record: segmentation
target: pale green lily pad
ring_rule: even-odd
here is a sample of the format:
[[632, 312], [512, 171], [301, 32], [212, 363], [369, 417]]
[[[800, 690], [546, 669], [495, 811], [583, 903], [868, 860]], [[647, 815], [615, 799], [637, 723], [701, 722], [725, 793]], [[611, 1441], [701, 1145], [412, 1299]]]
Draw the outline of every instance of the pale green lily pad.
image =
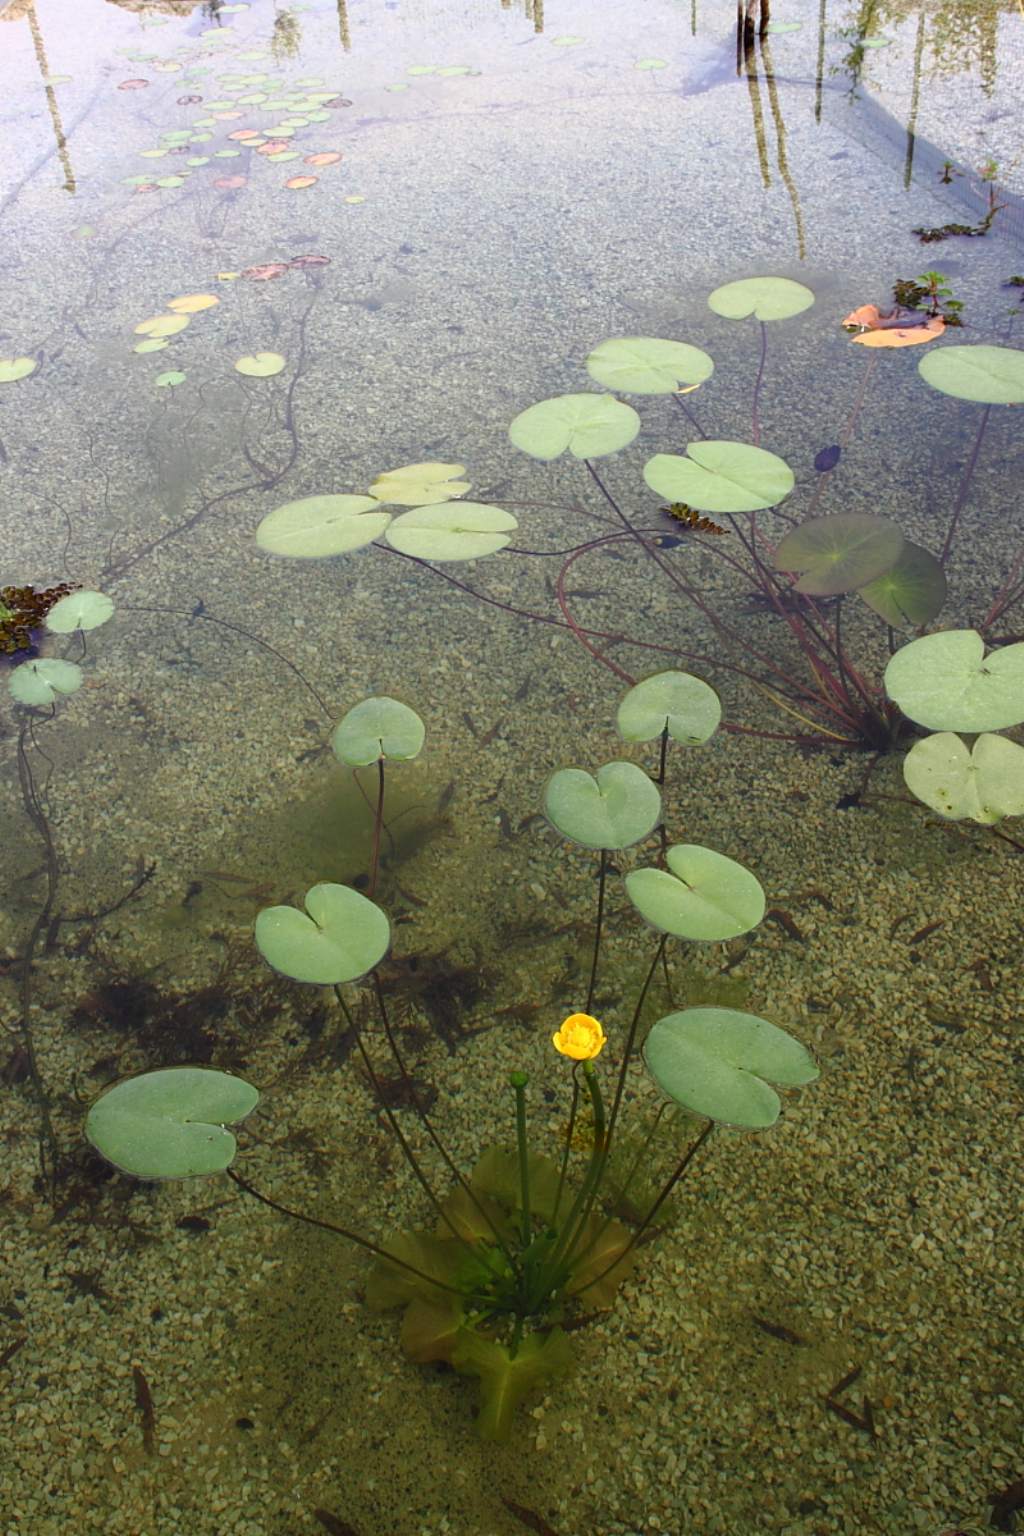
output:
[[312, 887], [305, 897], [306, 913], [286, 905], [262, 910], [255, 919], [254, 941], [270, 967], [294, 980], [317, 985], [340, 985], [358, 979], [372, 970], [386, 954], [390, 943], [390, 926], [386, 915], [374, 902], [349, 887], [326, 882]]
[[698, 745], [707, 741], [717, 729], [721, 716], [721, 704], [717, 693], [703, 680], [682, 671], [667, 670], [648, 677], [632, 687], [619, 704], [616, 723], [620, 735], [627, 741], [646, 742], [658, 737], [666, 730], [672, 740], [689, 745]]
[[634, 69], [642, 71], [655, 71], [660, 70], [668, 66], [668, 61], [657, 57], [638, 59], [634, 65]]
[[235, 362], [235, 369], [245, 376], [263, 379], [277, 375], [284, 369], [286, 362], [283, 356], [270, 352], [261, 352], [256, 354], [243, 356]]
[[767, 451], [741, 442], [705, 440], [688, 444], [686, 456], [659, 453], [647, 461], [642, 472], [648, 486], [671, 502], [681, 502], [703, 512], [734, 513], [749, 512], [777, 505], [793, 490], [794, 474], [783, 459]]
[[947, 594], [947, 583], [943, 568], [936, 557], [919, 545], [906, 541], [894, 566], [869, 584], [858, 589], [858, 595], [889, 625], [895, 627], [901, 624], [923, 625], [931, 622], [941, 610]]
[[172, 387], [176, 387], [185, 381], [186, 377], [186, 373], [176, 370], [169, 370], [157, 376], [154, 381], [155, 386], [163, 388]]
[[408, 68], [406, 73], [411, 76], [423, 76], [436, 73], [438, 66], [434, 65], [415, 65]]
[[509, 438], [515, 446], [538, 460], [549, 461], [568, 450], [578, 459], [596, 458], [615, 452], [631, 443], [640, 431], [640, 418], [634, 409], [608, 395], [579, 393], [549, 398], [528, 408], [515, 417], [509, 429]]
[[810, 1051], [780, 1027], [755, 1015], [727, 1008], [695, 1007], [672, 1013], [658, 1020], [651, 1028], [643, 1049], [645, 1063], [657, 1085], [673, 1100], [695, 1114], [733, 1126], [749, 1129], [765, 1129], [777, 1120], [782, 1104], [771, 1083], [787, 1087], [804, 1086], [821, 1075]]
[[708, 300], [709, 307], [722, 317], [739, 320], [751, 316], [760, 321], [775, 321], [792, 317], [804, 311], [814, 303], [814, 294], [809, 288], [791, 279], [775, 276], [761, 276], [738, 280], [721, 286], [712, 292]]
[[777, 570], [802, 573], [795, 585], [797, 591], [817, 596], [836, 595], [864, 587], [891, 569], [899, 558], [905, 542], [901, 531], [886, 519], [867, 514], [840, 514], [806, 521], [785, 536], [776, 549], [773, 563]]
[[904, 760], [903, 771], [906, 785], [917, 798], [944, 817], [956, 820], [968, 818], [983, 824], [994, 824], [1005, 817], [1024, 814], [1024, 748], [1004, 736], [981, 733], [970, 750], [958, 735], [948, 732], [928, 736], [914, 744]]
[[32, 706], [52, 705], [58, 694], [67, 695], [75, 692], [82, 686], [83, 674], [77, 664], [55, 659], [37, 659], [18, 664], [10, 674], [8, 685], [11, 695], [20, 703]]
[[552, 38], [551, 42], [553, 46], [567, 47], [576, 46], [583, 43], [585, 40], [582, 36], [576, 35], [563, 35]]
[[706, 352], [689, 344], [656, 338], [627, 337], [605, 340], [587, 358], [587, 370], [592, 378], [612, 391], [643, 394], [673, 393], [684, 387], [696, 387], [710, 377], [714, 368], [713, 360]]
[[1024, 722], [1024, 641], [985, 654], [983, 638], [974, 630], [942, 631], [913, 640], [894, 655], [886, 667], [884, 682], [888, 695], [910, 719], [930, 730], [977, 732], [1002, 730]]
[[349, 766], [364, 766], [382, 760], [412, 760], [422, 749], [425, 733], [423, 721], [411, 707], [384, 694], [365, 699], [348, 711], [332, 734], [331, 745], [336, 757]]
[[415, 508], [395, 518], [385, 534], [387, 542], [400, 553], [435, 562], [474, 560], [499, 552], [511, 542], [511, 531], [518, 527], [517, 519], [510, 513], [494, 506], [471, 502], [456, 501]]
[[669, 870], [646, 868], [633, 871], [626, 877], [627, 893], [645, 920], [659, 930], [691, 941], [714, 942], [736, 937], [759, 925], [765, 913], [765, 894], [757, 878], [741, 864], [703, 846], [683, 844], [670, 847], [665, 855]]
[[237, 1148], [234, 1135], [225, 1127], [246, 1118], [260, 1098], [258, 1091], [244, 1080], [214, 1069], [187, 1066], [155, 1070], [116, 1083], [94, 1102], [86, 1119], [85, 1134], [92, 1146], [110, 1163], [123, 1172], [144, 1179], [179, 1179], [221, 1172], [232, 1164]]
[[878, 35], [872, 35], [864, 38], [861, 45], [865, 50], [877, 50], [891, 46], [892, 40]]
[[471, 67], [466, 65], [451, 65], [438, 68], [436, 72], [439, 77], [448, 78], [462, 76], [472, 73]]
[[23, 356], [14, 358], [0, 358], [0, 384], [19, 381], [34, 372], [38, 365], [34, 358]]
[[918, 363], [918, 372], [932, 388], [948, 395], [981, 403], [1014, 405], [1024, 402], [1024, 349], [982, 344], [951, 344], [928, 352]]
[[111, 598], [105, 594], [94, 590], [84, 590], [71, 593], [57, 601], [47, 613], [45, 619], [45, 627], [54, 633], [67, 634], [77, 631], [87, 631], [99, 627], [108, 621], [114, 612], [114, 604]]
[[546, 783], [543, 802], [545, 814], [559, 833], [584, 847], [592, 849], [622, 850], [640, 841], [658, 825], [661, 815], [661, 796], [657, 787], [643, 770], [630, 762], [614, 762], [601, 766], [594, 775], [576, 768], [558, 770]]
[[470, 489], [470, 483], [461, 478], [465, 473], [464, 465], [429, 461], [405, 466], [377, 475], [370, 487], [370, 492], [379, 502], [412, 507], [438, 504], [462, 495]]
[[370, 543], [385, 531], [392, 515], [382, 509], [374, 497], [340, 494], [309, 497], [285, 504], [266, 516], [255, 531], [258, 546], [271, 553], [299, 558], [324, 558], [352, 551]]
[[133, 346], [133, 352], [146, 355], [165, 349], [169, 344], [167, 337], [151, 337], [139, 342]]
[[184, 185], [186, 177], [178, 175], [168, 175], [168, 176], [157, 178], [155, 182], [155, 186], [165, 189], [173, 189]]

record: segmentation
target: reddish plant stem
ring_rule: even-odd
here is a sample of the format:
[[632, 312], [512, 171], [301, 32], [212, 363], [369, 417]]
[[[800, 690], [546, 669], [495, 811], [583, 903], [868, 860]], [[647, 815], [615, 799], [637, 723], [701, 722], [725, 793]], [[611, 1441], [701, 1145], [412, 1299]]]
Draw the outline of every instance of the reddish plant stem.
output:
[[944, 566], [950, 552], [961, 514], [966, 503], [967, 497], [991, 410], [991, 404], [986, 404], [982, 413], [974, 443], [962, 480], [947, 533], [939, 559], [940, 565]]

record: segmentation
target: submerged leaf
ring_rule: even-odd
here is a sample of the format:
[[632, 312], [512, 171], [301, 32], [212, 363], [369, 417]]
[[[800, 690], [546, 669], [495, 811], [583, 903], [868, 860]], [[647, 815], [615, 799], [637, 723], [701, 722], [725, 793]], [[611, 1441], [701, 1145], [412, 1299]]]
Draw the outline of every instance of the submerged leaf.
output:
[[604, 1308], [611, 1305], [616, 1291], [633, 1266], [637, 1250], [630, 1247], [633, 1235], [620, 1223], [592, 1213], [585, 1224], [576, 1246], [576, 1252], [571, 1262], [566, 1293], [590, 1307]]
[[[491, 1197], [511, 1213], [521, 1208], [521, 1183], [517, 1149], [494, 1146], [482, 1153], [473, 1171], [470, 1185], [477, 1194]], [[553, 1218], [559, 1183], [559, 1169], [553, 1160], [539, 1153], [529, 1152], [528, 1165], [531, 1210], [548, 1222]]]
[[885, 519], [867, 514], [840, 514], [808, 520], [785, 536], [776, 549], [773, 563], [777, 570], [802, 573], [795, 585], [797, 591], [817, 596], [836, 595], [863, 587], [891, 569], [899, 557], [904, 544], [903, 535], [897, 527]]
[[408, 1305], [403, 1318], [400, 1337], [403, 1351], [410, 1360], [422, 1364], [440, 1361], [450, 1363], [462, 1327], [465, 1314], [461, 1299], [448, 1293], [435, 1293], [431, 1297], [415, 1296]]
[[859, 595], [889, 626], [896, 627], [902, 624], [923, 625], [935, 618], [945, 602], [947, 583], [942, 565], [931, 553], [915, 543], [906, 541], [894, 567], [866, 585], [857, 589]]
[[473, 1330], [465, 1329], [452, 1354], [452, 1363], [459, 1373], [478, 1376], [481, 1388], [481, 1408], [477, 1423], [481, 1438], [502, 1443], [509, 1438], [514, 1410], [523, 1399], [551, 1380], [566, 1373], [572, 1367], [572, 1354], [569, 1339], [561, 1329], [556, 1328], [546, 1335], [529, 1334], [521, 1341], [514, 1359], [504, 1345], [484, 1337]]

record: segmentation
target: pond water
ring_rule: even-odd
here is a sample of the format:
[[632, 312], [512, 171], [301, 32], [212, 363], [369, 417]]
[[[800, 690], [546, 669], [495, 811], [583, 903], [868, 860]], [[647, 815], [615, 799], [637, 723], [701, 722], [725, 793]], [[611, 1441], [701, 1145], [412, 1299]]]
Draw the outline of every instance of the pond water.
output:
[[[31, 1536], [352, 1536], [920, 1533], [1009, 1528], [1020, 1464], [1021, 865], [1014, 827], [946, 819], [907, 791], [880, 684], [890, 653], [925, 630], [978, 627], [999, 648], [1019, 641], [1020, 418], [1000, 397], [932, 386], [918, 364], [960, 345], [999, 348], [1009, 398], [1020, 399], [1024, 182], [1017, 131], [1024, 49], [1020, 1], [779, 0], [739, 38], [732, 0], [358, 0], [288, 5], [281, 0], [8, 0], [0, 9], [5, 154], [0, 179], [0, 583], [105, 593], [110, 621], [62, 634], [17, 619], [29, 597], [5, 592], [0, 633], [32, 644], [4, 662], [0, 1014], [3, 1021], [0, 1330], [3, 1530]], [[670, 941], [639, 1012], [640, 1031], [687, 1005], [743, 1009], [781, 1025], [814, 1054], [821, 1077], [783, 1092], [782, 1117], [763, 1132], [717, 1128], [638, 1249], [614, 1303], [566, 1310], [574, 1374], [544, 1376], [516, 1410], [507, 1441], [481, 1439], [472, 1375], [406, 1359], [369, 1256], [323, 1228], [288, 1220], [223, 1177], [141, 1181], [113, 1171], [84, 1138], [85, 1115], [104, 1087], [149, 1069], [194, 1065], [240, 1075], [262, 1095], [238, 1131], [237, 1173], [264, 1197], [377, 1242], [435, 1219], [393, 1133], [396, 1125], [443, 1196], [452, 1182], [416, 1107], [466, 1174], [486, 1147], [516, 1141], [511, 1072], [525, 1071], [531, 1138], [581, 1177], [593, 1122], [570, 1118], [572, 1065], [550, 1042], [567, 1013], [594, 1012], [609, 1036], [596, 1068], [609, 1097], [657, 942], [620, 877], [659, 858], [658, 836], [602, 858], [551, 828], [541, 811], [551, 773], [627, 760], [657, 775], [658, 744], [623, 743], [615, 712], [631, 684], [666, 666], [691, 670], [719, 692], [724, 724], [704, 746], [671, 746], [663, 791], [667, 841], [713, 848], [757, 874], [767, 912], [705, 942]], [[406, 1073], [391, 1059], [369, 980], [334, 991], [271, 972], [252, 939], [258, 911], [301, 902], [318, 881], [372, 893], [392, 923], [378, 978]], [[879, 615], [855, 593], [887, 565], [802, 602], [774, 572], [774, 548], [799, 522], [839, 514], [881, 518], [926, 552], [915, 579], [946, 601], [915, 620]], [[399, 698], [425, 723], [423, 751], [387, 764], [383, 825], [375, 838], [376, 768], [355, 774], [330, 749], [337, 722], [370, 695]], [[626, 1233], [704, 1123], [665, 1115], [643, 1147], [659, 1093], [638, 1061], [625, 1077], [623, 1145], [643, 1163]], [[507, 513], [494, 553], [430, 543], [409, 509], [464, 504]], [[919, 281], [900, 347], [859, 345], [843, 318], [935, 268], [944, 276], [934, 302]], [[657, 389], [587, 358], [620, 337], [682, 341]], [[548, 420], [543, 444], [515, 419], [541, 400], [603, 393], [612, 419], [584, 437]], [[794, 477], [763, 494], [764, 462], [727, 457], [708, 500], [679, 458], [703, 442], [755, 445]], [[783, 280], [786, 318], [729, 318], [713, 291], [762, 275]], [[277, 508], [318, 496], [313, 532], [298, 557], [256, 532]], [[19, 701], [7, 687], [57, 662], [55, 701]], [[420, 466], [413, 491], [374, 483], [402, 466]], [[600, 966], [590, 975], [599, 884], [604, 892]], [[753, 479], [754, 515], [729, 501]]]

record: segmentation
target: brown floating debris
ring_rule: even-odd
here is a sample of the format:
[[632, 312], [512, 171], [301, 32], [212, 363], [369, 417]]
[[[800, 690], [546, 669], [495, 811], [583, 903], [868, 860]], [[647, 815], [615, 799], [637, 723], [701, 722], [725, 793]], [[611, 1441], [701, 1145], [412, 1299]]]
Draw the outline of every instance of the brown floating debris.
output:
[[151, 1392], [145, 1376], [138, 1366], [133, 1365], [132, 1372], [136, 1405], [141, 1414], [142, 1422], [143, 1446], [147, 1455], [153, 1455], [155, 1451], [155, 1410]]
[[785, 1325], [772, 1322], [767, 1319], [756, 1314], [752, 1314], [752, 1321], [760, 1330], [772, 1337], [792, 1345], [805, 1345], [809, 1342], [805, 1337]]

